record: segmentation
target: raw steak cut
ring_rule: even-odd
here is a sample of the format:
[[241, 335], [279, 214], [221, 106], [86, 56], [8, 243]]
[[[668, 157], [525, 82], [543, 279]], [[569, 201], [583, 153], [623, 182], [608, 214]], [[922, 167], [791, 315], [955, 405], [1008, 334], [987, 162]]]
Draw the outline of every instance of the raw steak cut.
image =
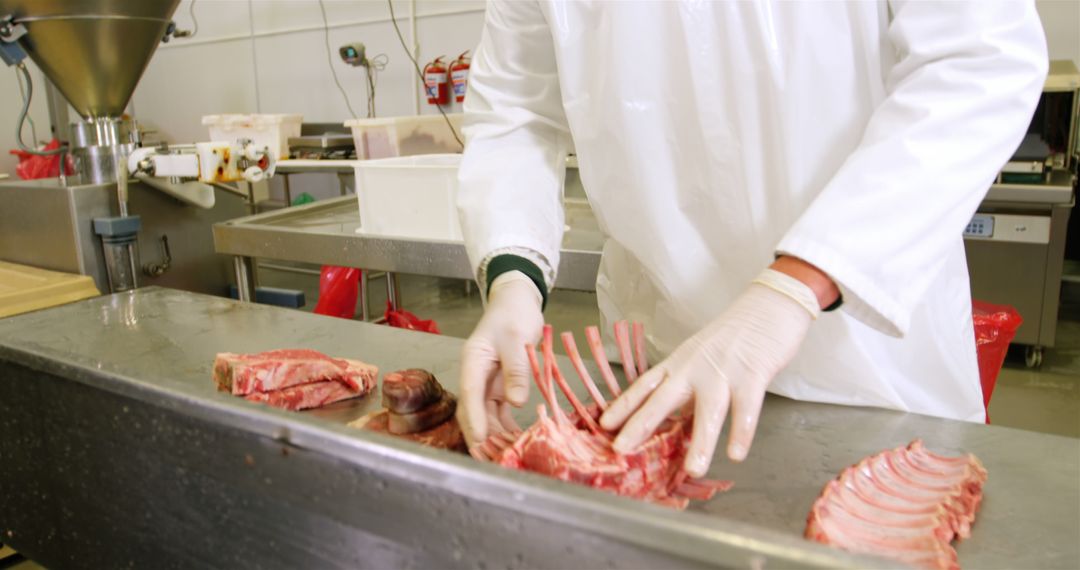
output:
[[383, 396], [382, 401], [383, 406], [393, 412], [400, 414], [410, 414], [439, 401], [443, 396], [444, 390], [431, 373], [421, 369], [408, 369], [403, 371], [393, 372], [385, 375], [383, 379], [382, 392]]
[[230, 392], [250, 400], [293, 411], [318, 407], [346, 399], [364, 396], [374, 388], [377, 382], [377, 367], [356, 360], [331, 358], [319, 352], [305, 349], [286, 349], [253, 354], [220, 353], [215, 360], [213, 376], [219, 390]]
[[452, 418], [456, 410], [456, 398], [447, 392], [438, 401], [411, 413], [401, 414], [388, 410], [388, 432], [398, 435], [410, 434], [434, 428]]
[[463, 436], [455, 418], [456, 400], [452, 394], [446, 392], [431, 373], [420, 369], [410, 369], [386, 374], [383, 380], [383, 405], [389, 408], [368, 415], [349, 424], [351, 426], [396, 435], [428, 446], [459, 451], [466, 451]]
[[378, 369], [367, 365], [350, 370], [347, 360], [332, 358], [318, 351], [307, 349], [281, 349], [252, 354], [219, 353], [215, 359], [213, 377], [221, 390], [229, 391], [235, 395], [245, 395], [257, 392], [265, 392], [313, 382], [330, 380], [341, 382], [354, 391], [361, 391], [365, 379], [356, 376], [370, 374], [372, 384]]
[[323, 406], [339, 401], [364, 395], [362, 392], [354, 392], [340, 382], [329, 380], [294, 386], [267, 392], [256, 392], [244, 396], [246, 400], [264, 403], [274, 407], [295, 411]]
[[921, 567], [936, 569], [959, 569], [957, 555], [950, 541], [969, 537], [973, 521], [982, 499], [982, 488], [987, 478], [987, 472], [975, 456], [946, 457], [929, 452], [919, 439], [910, 444], [874, 455], [843, 471], [838, 478], [828, 483], [809, 514], [805, 533], [807, 538], [851, 551], [878, 555]]
[[[430, 429], [408, 434], [390, 434], [431, 447], [465, 453], [467, 448], [464, 438], [456, 419], [451, 418]], [[386, 409], [367, 415], [347, 425], [348, 426], [389, 434], [388, 423], [390, 414]]]
[[[611, 449], [615, 434], [603, 431], [597, 420], [608, 405], [585, 368], [571, 333], [562, 333], [561, 338], [574, 367], [594, 402], [586, 406], [576, 397], [555, 363], [551, 325], [545, 325], [542, 345], [543, 374], [533, 346], [526, 347], [534, 378], [547, 405], [538, 406], [538, 421], [524, 432], [494, 434], [470, 452], [479, 459], [493, 461], [507, 467], [535, 472], [619, 494], [681, 509], [686, 507], [690, 499], [707, 500], [717, 492], [730, 489], [732, 482], [688, 478], [682, 468], [689, 441], [692, 416], [685, 414], [673, 416], [661, 422], [655, 433], [634, 452], [622, 455]], [[643, 327], [638, 323], [633, 324], [633, 347], [626, 321], [615, 323], [615, 334], [626, 375], [630, 382], [647, 371]], [[597, 327], [588, 327], [586, 333], [594, 358], [611, 393], [617, 396], [621, 389], [607, 361]], [[574, 411], [568, 414], [559, 407], [553, 381], [567, 397]]]

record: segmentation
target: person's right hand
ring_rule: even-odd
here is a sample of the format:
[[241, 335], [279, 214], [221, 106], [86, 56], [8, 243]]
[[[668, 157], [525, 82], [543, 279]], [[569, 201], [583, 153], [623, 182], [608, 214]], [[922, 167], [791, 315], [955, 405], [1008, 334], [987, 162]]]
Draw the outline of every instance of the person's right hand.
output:
[[531, 371], [525, 346], [540, 341], [544, 322], [542, 312], [542, 297], [534, 282], [521, 272], [511, 271], [499, 276], [493, 281], [488, 294], [488, 303], [483, 316], [464, 346], [462, 357], [460, 400], [456, 415], [469, 449], [484, 441], [492, 434], [507, 432], [515, 435], [521, 430], [513, 419], [509, 405], [521, 407], [528, 400]]

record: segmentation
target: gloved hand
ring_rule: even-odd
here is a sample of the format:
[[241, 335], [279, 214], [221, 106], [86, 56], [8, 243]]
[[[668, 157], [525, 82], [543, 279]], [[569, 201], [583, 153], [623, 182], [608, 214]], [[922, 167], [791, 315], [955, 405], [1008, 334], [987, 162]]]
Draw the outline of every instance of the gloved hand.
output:
[[710, 465], [724, 420], [731, 408], [731, 425], [728, 455], [733, 461], [742, 461], [748, 453], [755, 431], [766, 388], [776, 374], [791, 361], [806, 335], [809, 326], [821, 310], [814, 291], [797, 279], [768, 268], [716, 319], [682, 344], [663, 361], [634, 382], [601, 416], [600, 425], [607, 430], [622, 428], [613, 445], [616, 452], [630, 452], [654, 433], [659, 423], [693, 398], [693, 431], [684, 467], [691, 477], [702, 477]]
[[509, 405], [520, 407], [528, 399], [531, 371], [525, 348], [526, 344], [536, 344], [541, 338], [544, 321], [541, 310], [543, 298], [532, 280], [519, 271], [510, 271], [499, 276], [493, 281], [488, 294], [488, 303], [483, 316], [464, 346], [462, 357], [460, 404], [457, 409], [457, 417], [468, 446], [483, 442], [491, 433], [502, 432], [516, 433], [521, 430], [511, 416]]

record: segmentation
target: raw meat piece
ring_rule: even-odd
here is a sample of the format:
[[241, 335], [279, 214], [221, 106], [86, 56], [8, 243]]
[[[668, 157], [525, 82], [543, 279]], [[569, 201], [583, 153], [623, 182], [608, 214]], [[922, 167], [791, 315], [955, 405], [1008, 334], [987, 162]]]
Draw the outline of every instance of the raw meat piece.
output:
[[[690, 499], [707, 500], [718, 491], [727, 491], [732, 485], [731, 481], [690, 480], [682, 468], [689, 441], [692, 418], [689, 414], [675, 415], [661, 422], [654, 434], [632, 453], [624, 455], [616, 453], [611, 446], [615, 434], [602, 430], [597, 422], [607, 403], [586, 370], [570, 332], [561, 335], [567, 353], [593, 401], [587, 406], [576, 397], [554, 361], [551, 325], [544, 327], [543, 348], [543, 374], [533, 346], [527, 347], [534, 378], [547, 404], [538, 406], [538, 421], [524, 432], [511, 434], [497, 433], [470, 451], [479, 459], [493, 461], [507, 467], [541, 473], [561, 480], [575, 482], [615, 493], [681, 509], [686, 507]], [[614, 325], [625, 372], [631, 380], [646, 372], [643, 329], [637, 322], [630, 330], [624, 321]], [[586, 335], [603, 379], [614, 396], [622, 392], [606, 359], [596, 327], [588, 327]], [[568, 414], [559, 407], [553, 381], [567, 397], [574, 411]]]
[[247, 400], [264, 403], [277, 408], [294, 411], [318, 407], [339, 401], [364, 395], [367, 392], [354, 392], [340, 382], [330, 380], [309, 383], [266, 392], [257, 392], [243, 396]]
[[306, 349], [282, 349], [253, 354], [219, 353], [215, 360], [213, 376], [220, 389], [228, 391], [235, 395], [245, 395], [257, 392], [264, 392], [312, 382], [331, 380], [343, 383], [354, 391], [360, 391], [366, 376], [359, 378], [355, 374], [370, 375], [372, 383], [378, 369], [366, 365], [349, 372], [349, 363], [342, 359], [335, 359], [317, 351]]
[[[466, 453], [467, 448], [464, 438], [456, 419], [450, 418], [434, 428], [410, 434], [396, 435], [396, 437], [400, 437], [431, 447]], [[389, 411], [383, 410], [366, 416], [348, 424], [350, 426], [388, 434]]]
[[421, 369], [410, 369], [386, 374], [383, 379], [382, 392], [383, 393], [382, 404], [387, 409], [398, 414], [410, 414], [438, 402], [443, 397], [444, 391], [436, 379], [431, 373]]
[[[293, 411], [322, 406], [345, 399], [364, 396], [376, 386], [378, 368], [357, 360], [331, 358], [316, 351], [304, 349], [270, 351], [256, 354], [220, 353], [215, 360], [214, 377], [220, 390], [242, 396], [246, 399]], [[268, 386], [278, 386], [271, 389], [260, 389]]]
[[927, 451], [920, 439], [908, 445], [869, 457], [843, 471], [837, 479], [828, 483], [809, 514], [805, 534], [809, 539], [853, 551], [879, 555], [922, 567], [938, 569], [959, 569], [957, 556], [951, 540], [967, 538], [982, 498], [982, 487], [987, 478], [987, 472], [975, 456], [947, 457]]
[[388, 412], [388, 432], [400, 435], [415, 433], [433, 428], [453, 417], [456, 409], [456, 400], [454, 396], [445, 392], [440, 400], [414, 412], [406, 414], [396, 413], [392, 410]]
[[[467, 450], [463, 436], [454, 415], [456, 408], [456, 398], [444, 389], [432, 374], [419, 368], [388, 373], [383, 380], [383, 404], [388, 407], [392, 405], [399, 409], [412, 409], [410, 413], [396, 413], [393, 408], [369, 414], [349, 424], [351, 426], [391, 434], [433, 447], [461, 451]], [[427, 405], [417, 408], [416, 401], [428, 400]], [[436, 395], [433, 401], [430, 394]]]

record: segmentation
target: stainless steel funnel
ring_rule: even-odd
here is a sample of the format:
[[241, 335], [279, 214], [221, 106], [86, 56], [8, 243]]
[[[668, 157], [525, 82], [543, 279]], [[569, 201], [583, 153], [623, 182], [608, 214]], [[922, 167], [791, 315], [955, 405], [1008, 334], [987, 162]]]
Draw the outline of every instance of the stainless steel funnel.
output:
[[11, 15], [28, 30], [19, 41], [28, 55], [58, 88], [77, 111], [87, 120], [121, 116], [136, 86], [158, 45], [165, 35], [172, 16], [180, 0], [0, 0], [0, 17]]

